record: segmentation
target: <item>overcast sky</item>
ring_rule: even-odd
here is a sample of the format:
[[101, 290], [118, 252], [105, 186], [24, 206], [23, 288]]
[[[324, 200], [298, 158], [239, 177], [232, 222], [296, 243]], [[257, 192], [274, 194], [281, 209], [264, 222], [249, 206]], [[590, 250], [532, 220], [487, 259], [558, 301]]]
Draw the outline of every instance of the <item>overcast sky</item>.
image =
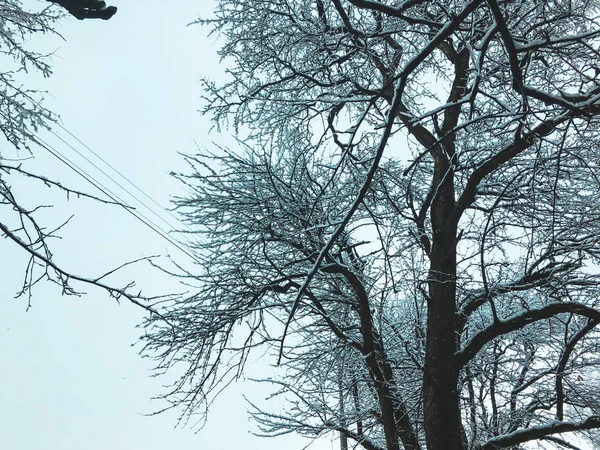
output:
[[[149, 398], [162, 392], [163, 378], [150, 378], [152, 363], [139, 357], [135, 343], [142, 330], [135, 328], [144, 314], [136, 307], [110, 299], [104, 292], [84, 287], [88, 294], [81, 297], [64, 297], [53, 285], [39, 285], [26, 312], [27, 298], [15, 299], [27, 260], [22, 251], [6, 241], [0, 241], [0, 362], [0, 448], [12, 450], [51, 449], [62, 450], [149, 450], [175, 448], [267, 450], [272, 449], [301, 449], [309, 442], [295, 437], [263, 439], [252, 437], [241, 392], [258, 401], [264, 394], [248, 382], [231, 387], [212, 408], [207, 426], [196, 434], [191, 427], [173, 429], [178, 415], [143, 416], [161, 406]], [[201, 107], [201, 75], [217, 79], [223, 75], [216, 54], [217, 38], [206, 38], [207, 30], [199, 26], [185, 27], [198, 16], [208, 16], [213, 4], [207, 0], [126, 2], [114, 0], [119, 12], [109, 21], [79, 21], [67, 18], [57, 28], [66, 41], [43, 36], [35, 45], [53, 53], [54, 74], [47, 82], [34, 76], [24, 79], [28, 86], [48, 90], [46, 105], [61, 116], [63, 125], [160, 204], [168, 206], [169, 197], [182, 191], [167, 173], [184, 168], [178, 152], [193, 153], [196, 145], [209, 148], [223, 137], [209, 134], [210, 123], [196, 111]], [[78, 274], [93, 277], [127, 260], [169, 252], [182, 263], [189, 264], [189, 260], [126, 212], [77, 198], [68, 202], [37, 183], [14, 181], [13, 188], [27, 206], [51, 202], [57, 207], [40, 215], [51, 228], [75, 213], [75, 218], [62, 230], [63, 240], [53, 242], [57, 262]], [[43, 150], [35, 149], [35, 161], [27, 161], [28, 167], [76, 188], [94, 192], [88, 184]], [[138, 287], [148, 293], [169, 292], [180, 289], [174, 280], [159, 276], [146, 263], [113, 279], [115, 284], [136, 280]], [[109, 187], [113, 185], [59, 139], [46, 133], [42, 138]], [[324, 440], [310, 447], [316, 450], [337, 448], [337, 443]], [[93, 157], [80, 143], [69, 141], [89, 158]], [[68, 137], [64, 130], [54, 129], [63, 139]], [[24, 152], [12, 156], [27, 157]]]

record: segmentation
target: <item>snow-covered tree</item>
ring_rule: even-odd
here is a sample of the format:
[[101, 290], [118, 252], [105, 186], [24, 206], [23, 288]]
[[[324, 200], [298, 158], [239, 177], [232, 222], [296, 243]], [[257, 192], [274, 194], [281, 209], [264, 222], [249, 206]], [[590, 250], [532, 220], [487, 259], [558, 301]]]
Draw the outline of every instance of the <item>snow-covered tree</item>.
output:
[[19, 0], [1, 0], [0, 5], [0, 52], [3, 62], [3, 69], [0, 73], [0, 129], [8, 142], [15, 146], [19, 147], [27, 145], [35, 135], [36, 131], [54, 118], [53, 114], [41, 106], [42, 97], [40, 92], [30, 90], [23, 86], [19, 73], [38, 72], [45, 77], [51, 76], [52, 70], [49, 60], [49, 55], [42, 54], [28, 47], [27, 42], [29, 38], [37, 33], [42, 34], [56, 34], [52, 26], [59, 18], [54, 9], [27, 10]]
[[[42, 105], [43, 92], [27, 88], [28, 74], [48, 77], [52, 74], [51, 55], [37, 52], [31, 42], [33, 37], [38, 35], [59, 36], [53, 27], [65, 14], [58, 6], [42, 1], [22, 3], [18, 0], [0, 0], [0, 57], [3, 66], [0, 72], [0, 130], [5, 139], [0, 138], [0, 237], [25, 252], [29, 258], [24, 270], [23, 282], [17, 296], [27, 296], [30, 303], [33, 287], [43, 280], [59, 285], [64, 295], [80, 295], [73, 283], [93, 285], [106, 291], [114, 298], [126, 298], [141, 307], [152, 310], [144, 300], [148, 300], [138, 292], [132, 292], [133, 283], [124, 287], [110, 286], [105, 278], [116, 270], [112, 270], [103, 276], [83, 276], [65, 267], [57, 261], [51, 249], [51, 239], [59, 237], [58, 231], [65, 224], [51, 225], [38, 219], [40, 210], [49, 205], [41, 205], [29, 197], [27, 202], [13, 186], [17, 179], [28, 180], [41, 190], [50, 187], [76, 198], [82, 197], [98, 202], [123, 206], [118, 202], [76, 190], [36, 172], [32, 172], [22, 165], [23, 160], [33, 157], [42, 145], [37, 135], [41, 130], [50, 128], [57, 123], [58, 117]], [[21, 151], [16, 158], [7, 158], [6, 154], [15, 148]]]
[[173, 328], [154, 318], [147, 323], [146, 350], [159, 359], [159, 368], [183, 374], [164, 397], [190, 415], [198, 412], [221, 386], [242, 373], [251, 351], [266, 352], [280, 365], [284, 376], [270, 380], [289, 401], [287, 410], [274, 412], [258, 404], [252, 412], [265, 434], [296, 432], [312, 436], [334, 431], [369, 450], [523, 449], [534, 443], [549, 448], [577, 448], [578, 436], [592, 439], [600, 424], [599, 332], [600, 180], [600, 3], [596, 1], [486, 0], [219, 0], [214, 19], [200, 21], [224, 38], [221, 54], [227, 64], [229, 80], [224, 86], [207, 82], [208, 107], [218, 125], [232, 125], [240, 134], [242, 151], [228, 150], [188, 157], [192, 173], [178, 176], [189, 185], [190, 195], [176, 204], [200, 236], [198, 272], [186, 274], [198, 292], [164, 310]]

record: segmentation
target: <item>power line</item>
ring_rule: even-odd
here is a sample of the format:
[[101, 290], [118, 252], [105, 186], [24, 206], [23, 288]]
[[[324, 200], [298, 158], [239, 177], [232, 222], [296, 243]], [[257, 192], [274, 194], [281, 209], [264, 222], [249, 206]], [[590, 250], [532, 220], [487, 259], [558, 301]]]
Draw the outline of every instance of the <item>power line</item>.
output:
[[[120, 183], [114, 179], [111, 175], [107, 173], [72, 145], [60, 136], [55, 133], [54, 131], [50, 130], [52, 134], [78, 154], [81, 157], [125, 192], [133, 199], [144, 207], [169, 227], [172, 227], [172, 224], [168, 222], [165, 218], [160, 215], [132, 193]], [[114, 171], [126, 180], [148, 198], [151, 198], [141, 190], [105, 161], [94, 152], [93, 153]], [[188, 236], [184, 235], [186, 239], [189, 243], [193, 243]], [[161, 205], [154, 201], [159, 207]], [[161, 231], [166, 232], [166, 231], [161, 228]], [[86, 148], [90, 148], [83, 144]]]
[[[165, 212], [175, 220], [179, 224], [183, 226], [193, 233], [193, 229], [189, 225], [183, 222], [169, 210], [165, 208], [134, 183], [89, 146], [61, 124], [57, 123], [58, 126], [95, 156], [119, 176], [135, 189], [147, 198], [161, 210]], [[149, 206], [133, 194], [87, 158], [72, 145], [52, 130], [50, 130], [54, 135], [78, 154], [122, 189], [130, 196], [171, 228], [172, 224], [166, 220]], [[188, 233], [179, 230], [178, 233], [183, 236], [188, 243], [193, 245], [197, 243], [195, 239], [191, 239]]]
[[166, 232], [153, 222], [135, 209], [127, 205], [127, 203], [116, 194], [96, 180], [84, 170], [79, 167], [56, 149], [38, 136], [35, 139], [39, 145], [70, 168], [114, 202], [121, 205], [125, 210], [131, 214], [138, 220], [172, 245], [197, 262], [201, 262], [198, 258], [182, 246], [176, 241], [170, 238]]
[[48, 151], [54, 156], [70, 168], [116, 203], [122, 206], [128, 212], [168, 242], [196, 261], [200, 262], [196, 257], [181, 246], [178, 242], [174, 240], [161, 228], [141, 213], [130, 206], [119, 196], [96, 180], [89, 174], [75, 164], [49, 144], [38, 137], [40, 145]]
[[[191, 227], [187, 224], [183, 222], [169, 210], [165, 208], [156, 201], [113, 166], [86, 144], [61, 124], [57, 123], [59, 127], [88, 150], [107, 166], [111, 169], [135, 189], [147, 198], [153, 203], [157, 206], [163, 211], [170, 215], [175, 221], [192, 231]], [[58, 136], [51, 130], [52, 133], [64, 142], [64, 140]], [[145, 207], [149, 209], [146, 205], [144, 204]]]

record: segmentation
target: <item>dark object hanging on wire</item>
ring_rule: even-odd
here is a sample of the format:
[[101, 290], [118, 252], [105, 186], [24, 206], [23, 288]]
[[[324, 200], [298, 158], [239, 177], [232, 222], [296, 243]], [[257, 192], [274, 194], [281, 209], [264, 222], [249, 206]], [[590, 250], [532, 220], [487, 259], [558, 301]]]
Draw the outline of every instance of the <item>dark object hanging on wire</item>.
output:
[[80, 20], [89, 19], [99, 19], [108, 20], [117, 12], [117, 8], [113, 6], [109, 6], [107, 7], [105, 2], [101, 0], [46, 0], [59, 5], [66, 9], [73, 16]]

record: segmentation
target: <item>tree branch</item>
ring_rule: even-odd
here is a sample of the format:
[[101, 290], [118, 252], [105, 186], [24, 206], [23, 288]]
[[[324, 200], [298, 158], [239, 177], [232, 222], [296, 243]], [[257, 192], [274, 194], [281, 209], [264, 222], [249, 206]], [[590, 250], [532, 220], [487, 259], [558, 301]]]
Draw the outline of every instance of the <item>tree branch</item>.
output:
[[142, 297], [140, 294], [136, 295], [131, 294], [126, 290], [132, 285], [129, 285], [124, 288], [114, 288], [98, 280], [108, 275], [107, 274], [95, 279], [86, 278], [67, 272], [61, 268], [48, 257], [43, 255], [35, 250], [29, 245], [17, 236], [6, 226], [0, 222], [0, 230], [10, 239], [21, 247], [30, 254], [33, 259], [43, 262], [46, 266], [51, 268], [61, 277], [64, 288], [68, 287], [68, 281], [71, 280], [79, 281], [86, 284], [95, 286], [105, 290], [114, 298], [118, 300], [123, 297], [130, 301], [130, 302], [159, 317], [172, 326], [170, 322], [150, 305], [146, 305], [140, 301], [142, 300], [146, 301], [164, 298], [160, 296], [150, 297]]
[[530, 147], [541, 137], [547, 136], [551, 133], [561, 124], [571, 119], [574, 114], [569, 111], [561, 114], [538, 125], [530, 132], [518, 138], [510, 145], [501, 150], [495, 155], [481, 164], [478, 168], [474, 170], [466, 185], [464, 190], [457, 202], [454, 212], [454, 218], [456, 224], [464, 212], [475, 200], [477, 189], [482, 180], [503, 165]]
[[596, 321], [600, 321], [600, 311], [585, 305], [576, 303], [553, 303], [538, 309], [533, 309], [504, 321], [497, 322], [475, 335], [466, 345], [462, 350], [456, 353], [457, 362], [460, 368], [463, 366], [475, 356], [487, 343], [500, 336], [525, 327], [540, 320], [547, 319], [562, 313], [571, 313], [584, 316]]
[[512, 433], [501, 435], [491, 439], [486, 443], [475, 448], [475, 450], [496, 450], [509, 447], [513, 447], [532, 440], [542, 439], [550, 435], [576, 431], [580, 431], [600, 428], [600, 417], [596, 416], [592, 416], [582, 421], [576, 422], [563, 422], [557, 421], [542, 425], [518, 430]]

